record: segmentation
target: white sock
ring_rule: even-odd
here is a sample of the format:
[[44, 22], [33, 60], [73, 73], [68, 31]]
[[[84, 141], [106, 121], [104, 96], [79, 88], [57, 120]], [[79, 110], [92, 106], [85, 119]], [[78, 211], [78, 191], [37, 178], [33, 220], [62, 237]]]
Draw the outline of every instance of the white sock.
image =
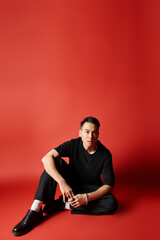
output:
[[70, 205], [68, 201], [65, 203], [65, 208], [66, 210], [70, 210], [70, 208], [71, 210]]
[[43, 202], [44, 201], [36, 200], [36, 198], [33, 202], [32, 207], [31, 205], [31, 210], [38, 212], [39, 212], [42, 206]]

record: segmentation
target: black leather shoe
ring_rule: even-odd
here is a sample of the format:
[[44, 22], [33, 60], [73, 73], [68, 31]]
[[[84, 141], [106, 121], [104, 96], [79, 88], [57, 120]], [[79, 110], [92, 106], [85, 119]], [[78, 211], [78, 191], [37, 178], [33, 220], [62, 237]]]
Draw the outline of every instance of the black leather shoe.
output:
[[59, 199], [55, 200], [52, 202], [48, 204], [46, 204], [43, 210], [43, 213], [47, 214], [51, 214], [56, 212], [63, 211], [65, 207], [65, 203], [63, 201], [63, 197], [62, 195]]
[[31, 210], [29, 210], [23, 219], [13, 228], [12, 233], [17, 236], [23, 235], [27, 233], [39, 223], [43, 220], [43, 218], [42, 207], [41, 210], [38, 212]]

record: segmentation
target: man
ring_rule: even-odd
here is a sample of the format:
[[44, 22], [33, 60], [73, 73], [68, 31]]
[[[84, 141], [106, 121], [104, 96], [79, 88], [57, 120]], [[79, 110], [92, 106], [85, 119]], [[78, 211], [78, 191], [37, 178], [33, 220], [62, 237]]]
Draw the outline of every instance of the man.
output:
[[[13, 235], [22, 235], [28, 232], [38, 223], [43, 220], [43, 213], [49, 214], [66, 209], [71, 209], [71, 214], [86, 214], [90, 215], [113, 214], [118, 206], [117, 200], [112, 193], [114, 185], [114, 174], [112, 164], [112, 156], [109, 150], [98, 140], [100, 123], [95, 117], [87, 117], [81, 122], [81, 126], [79, 132], [79, 138], [68, 141], [55, 148], [45, 155], [42, 160], [45, 169], [41, 176], [38, 188], [31, 208], [21, 222], [14, 227], [12, 231]], [[59, 185], [62, 195], [58, 200], [54, 200], [57, 182]], [[69, 164], [68, 164], [60, 157], [69, 157]], [[42, 212], [42, 204], [46, 204], [43, 210]]]

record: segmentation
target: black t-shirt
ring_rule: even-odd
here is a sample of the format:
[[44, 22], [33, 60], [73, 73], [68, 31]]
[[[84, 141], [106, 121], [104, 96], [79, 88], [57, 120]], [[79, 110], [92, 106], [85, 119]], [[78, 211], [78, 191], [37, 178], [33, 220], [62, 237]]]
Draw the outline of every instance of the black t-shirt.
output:
[[[60, 157], [68, 157], [69, 159], [69, 164], [76, 177], [76, 179], [79, 183], [84, 184], [91, 184], [99, 186], [102, 186], [102, 184], [111, 185], [109, 186], [114, 186], [114, 174], [112, 164], [112, 156], [109, 150], [99, 141], [98, 142], [98, 147], [95, 153], [94, 154], [90, 154], [84, 149], [83, 144], [81, 138], [78, 138], [65, 142], [54, 149], [59, 153]], [[102, 181], [103, 178], [103, 183]]]

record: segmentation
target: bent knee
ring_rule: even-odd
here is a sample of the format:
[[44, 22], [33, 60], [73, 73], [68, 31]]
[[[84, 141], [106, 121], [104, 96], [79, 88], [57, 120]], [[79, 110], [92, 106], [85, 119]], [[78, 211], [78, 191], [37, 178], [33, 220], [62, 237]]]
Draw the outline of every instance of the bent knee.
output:
[[113, 213], [117, 210], [118, 206], [118, 202], [114, 195], [112, 194], [108, 194], [104, 196], [106, 200], [106, 205], [107, 209], [110, 209], [110, 212]]

